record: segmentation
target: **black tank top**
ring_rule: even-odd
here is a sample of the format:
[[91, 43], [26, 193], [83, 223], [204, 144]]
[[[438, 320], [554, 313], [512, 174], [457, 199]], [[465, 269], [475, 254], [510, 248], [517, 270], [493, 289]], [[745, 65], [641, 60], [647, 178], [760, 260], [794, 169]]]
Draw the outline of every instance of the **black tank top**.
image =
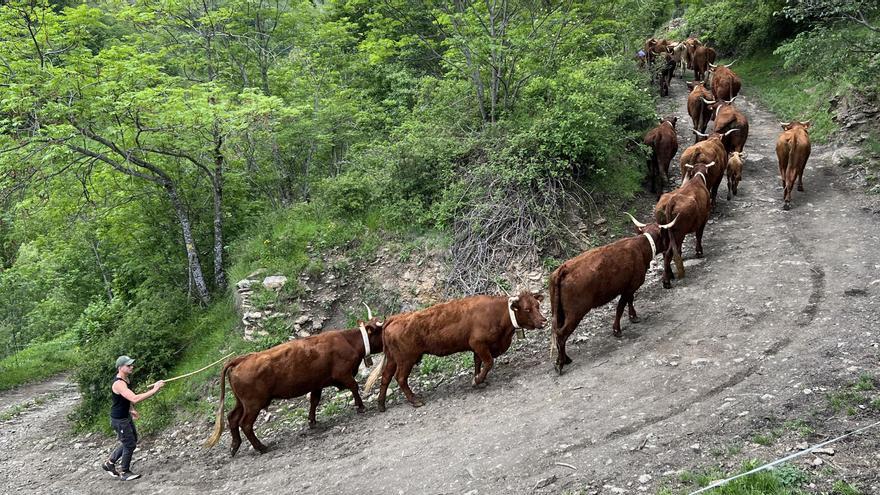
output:
[[[129, 417], [130, 413], [130, 401], [121, 395], [114, 392], [112, 392], [111, 418], [116, 419], [124, 419]], [[124, 380], [120, 377], [116, 376], [111, 384], [111, 391], [112, 389], [112, 385], [118, 380]]]

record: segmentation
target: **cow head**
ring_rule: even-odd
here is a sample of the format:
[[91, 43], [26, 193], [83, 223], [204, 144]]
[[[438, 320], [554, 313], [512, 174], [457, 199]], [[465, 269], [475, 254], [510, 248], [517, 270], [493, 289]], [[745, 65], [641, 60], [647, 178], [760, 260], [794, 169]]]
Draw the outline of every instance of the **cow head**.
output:
[[383, 341], [382, 334], [385, 324], [384, 318], [374, 317], [369, 306], [363, 303], [368, 312], [368, 317], [367, 321], [358, 320], [358, 327], [364, 328], [367, 333], [372, 353], [382, 352], [383, 348]]
[[650, 235], [654, 243], [656, 250], [656, 254], [665, 252], [670, 246], [672, 236], [668, 234], [668, 230], [674, 226], [679, 216], [675, 217], [672, 222], [665, 224], [652, 223], [648, 224], [641, 223], [628, 213], [626, 213], [634, 224], [636, 233]]
[[667, 123], [674, 129], [677, 123], [677, 119], [676, 115], [671, 117], [661, 118], [658, 119], [660, 123], [660, 124]]
[[[704, 184], [706, 176], [707, 178], [708, 169], [715, 165], [715, 160], [707, 164], [703, 163], [689, 164], [689, 163], [684, 165], [686, 171], [682, 181], [682, 186], [684, 186], [691, 178], [695, 177], [697, 173], [702, 173], [704, 178]], [[717, 136], [717, 133], [713, 134]]]
[[810, 120], [806, 121], [800, 121], [784, 122], [780, 122], [781, 125], [784, 131], [787, 131], [796, 128], [801, 128], [805, 130], [803, 131], [808, 131], [811, 125], [811, 121]]
[[508, 303], [510, 309], [513, 313], [520, 327], [531, 329], [543, 328], [546, 324], [546, 319], [541, 311], [541, 301], [543, 301], [543, 295], [527, 291], [523, 291], [517, 296], [510, 298]]

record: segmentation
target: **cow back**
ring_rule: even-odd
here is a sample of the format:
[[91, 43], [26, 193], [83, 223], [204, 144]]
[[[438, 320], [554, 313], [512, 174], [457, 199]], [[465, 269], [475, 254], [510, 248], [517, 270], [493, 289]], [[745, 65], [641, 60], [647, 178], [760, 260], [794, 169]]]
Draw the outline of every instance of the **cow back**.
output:
[[655, 206], [654, 214], [656, 223], [667, 223], [678, 218], [670, 231], [679, 242], [689, 233], [696, 232], [698, 228], [707, 222], [710, 214], [710, 201], [708, 189], [700, 178], [690, 179], [679, 188], [663, 195]]
[[720, 139], [713, 137], [690, 146], [682, 153], [680, 160], [680, 169], [682, 177], [687, 176], [689, 172], [685, 165], [701, 163], [708, 164], [714, 161], [715, 165], [709, 167], [707, 171], [708, 187], [711, 188], [720, 184], [726, 172], [727, 160], [727, 153]]

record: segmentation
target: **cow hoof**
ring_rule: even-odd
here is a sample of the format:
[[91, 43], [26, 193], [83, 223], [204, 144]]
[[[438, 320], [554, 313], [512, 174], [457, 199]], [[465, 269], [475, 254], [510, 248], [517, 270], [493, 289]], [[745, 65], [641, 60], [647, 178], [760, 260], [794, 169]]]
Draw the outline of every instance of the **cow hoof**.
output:
[[798, 191], [803, 192], [804, 190], [804, 189], [803, 185], [798, 185], [797, 188]]
[[359, 414], [364, 414], [366, 409], [364, 408], [366, 407], [358, 407], [356, 411]]
[[640, 323], [642, 319], [636, 316], [634, 317], [630, 317], [629, 320], [630, 322], [635, 323]]
[[231, 448], [230, 457], [234, 457], [236, 454], [239, 448], [239, 446], [235, 446]]
[[790, 202], [784, 202], [782, 209], [786, 211], [790, 210], [791, 206], [790, 207]]
[[695, 257], [698, 258], [703, 258], [703, 252], [701, 251], [697, 252], [695, 252]]
[[573, 362], [571, 358], [570, 357], [566, 355], [563, 362], [565, 363], [563, 364], [571, 364]]
[[727, 197], [727, 201], [731, 201], [732, 197], [730, 193], [728, 193]]
[[412, 406], [412, 407], [417, 408], [424, 406], [425, 403], [421, 400], [419, 399], [415, 399], [411, 401], [410, 402]]
[[555, 369], [557, 373], [557, 374], [561, 376], [563, 373], [563, 365], [559, 363], [556, 363], [555, 365]]
[[613, 330], [613, 332], [612, 332], [614, 337], [618, 338], [622, 337], [622, 331], [620, 330]]
[[379, 412], [385, 412], [386, 410], [386, 408], [384, 403], [377, 405], [377, 410], [378, 408]]
[[314, 429], [318, 426], [317, 425], [316, 421], [309, 421], [308, 426], [310, 429]]
[[261, 455], [267, 453], [269, 450], [269, 448], [265, 446], [263, 446], [257, 449], [258, 451]]
[[667, 281], [663, 281], [663, 288], [666, 289], [671, 289], [672, 287], [672, 286], [671, 282]]

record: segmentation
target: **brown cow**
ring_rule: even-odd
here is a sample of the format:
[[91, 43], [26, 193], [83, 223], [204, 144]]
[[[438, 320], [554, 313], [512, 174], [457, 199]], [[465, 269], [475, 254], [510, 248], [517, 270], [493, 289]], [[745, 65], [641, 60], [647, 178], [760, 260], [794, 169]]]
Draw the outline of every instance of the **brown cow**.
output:
[[711, 89], [716, 100], [731, 100], [737, 96], [741, 88], [741, 79], [729, 68], [734, 62], [730, 64], [724, 65], [716, 65], [709, 63], [709, 72], [711, 76]]
[[[699, 134], [703, 137], [708, 138], [687, 148], [682, 154], [680, 160], [680, 169], [682, 178], [692, 175], [693, 171], [687, 168], [686, 164], [708, 163], [713, 162], [717, 165], [709, 169], [707, 185], [709, 189], [712, 208], [714, 209], [716, 202], [717, 192], [725, 175], [728, 157], [722, 141], [725, 136], [718, 133], [709, 134]], [[738, 129], [731, 129], [728, 133], [738, 132]], [[694, 129], [693, 132], [699, 133]]]
[[414, 395], [408, 384], [408, 376], [424, 354], [444, 356], [469, 350], [473, 351], [475, 368], [474, 387], [482, 384], [494, 363], [494, 359], [507, 351], [512, 341], [515, 329], [522, 328], [534, 329], [545, 327], [546, 319], [539, 308], [544, 296], [524, 290], [518, 297], [508, 297], [480, 295], [438, 304], [423, 310], [394, 316], [386, 322], [384, 333], [384, 354], [382, 362], [371, 373], [364, 388], [369, 391], [381, 372], [382, 378], [377, 401], [379, 411], [385, 411], [386, 394], [393, 375], [411, 406], [419, 407], [425, 404]]
[[607, 245], [589, 250], [563, 263], [551, 274], [549, 284], [552, 315], [552, 331], [551, 340], [558, 352], [555, 367], [557, 373], [562, 374], [563, 366], [572, 362], [565, 350], [566, 341], [575, 330], [583, 318], [591, 309], [602, 306], [619, 296], [616, 315], [612, 328], [615, 336], [621, 336], [620, 322], [624, 307], [628, 307], [630, 321], [639, 322], [633, 305], [634, 295], [644, 282], [648, 268], [657, 253], [667, 251], [669, 235], [665, 232], [674, 226], [677, 219], [665, 225], [652, 224], [646, 225], [638, 222], [630, 215], [637, 228], [639, 235], [622, 239]]
[[781, 123], [784, 132], [779, 137], [776, 146], [776, 151], [784, 192], [783, 210], [789, 210], [791, 206], [791, 193], [796, 181], [798, 191], [804, 191], [802, 178], [806, 163], [810, 155], [811, 145], [808, 130], [810, 126], [810, 121], [802, 122]]
[[725, 135], [722, 141], [728, 153], [735, 151], [742, 152], [748, 136], [749, 130], [749, 121], [737, 108], [732, 105], [736, 97], [729, 101], [718, 101], [715, 106], [714, 127], [714, 131], [723, 135], [734, 128], [740, 131], [729, 135]]
[[[687, 103], [687, 107], [688, 113], [692, 120], [693, 128], [704, 134], [708, 123], [711, 119], [712, 115], [712, 106], [716, 103], [710, 91], [707, 89], [702, 81], [686, 82], [688, 87], [691, 91], [688, 96]], [[695, 133], [695, 143], [701, 140], [700, 136]]]
[[732, 199], [731, 194], [737, 195], [738, 185], [741, 181], [745, 155], [746, 154], [735, 151], [729, 154], [729, 157], [727, 171], [727, 186], [728, 190], [727, 199], [728, 201]]
[[693, 62], [692, 62], [694, 73], [694, 79], [697, 81], [703, 81], [707, 74], [710, 63], [714, 63], [716, 56], [715, 50], [706, 46], [699, 46], [694, 51]]
[[683, 184], [677, 190], [664, 194], [656, 204], [654, 212], [656, 222], [663, 222], [671, 218], [675, 218], [675, 226], [668, 230], [669, 239], [665, 244], [669, 247], [663, 251], [664, 259], [664, 272], [662, 280], [663, 287], [669, 289], [671, 285], [670, 279], [674, 278], [671, 269], [671, 261], [674, 257], [679, 278], [683, 278], [685, 273], [681, 255], [683, 240], [688, 233], [695, 233], [696, 240], [695, 251], [698, 258], [703, 256], [702, 237], [705, 226], [708, 221], [711, 210], [707, 177], [712, 169], [717, 168], [715, 162], [707, 164], [699, 163], [695, 165], [685, 164], [686, 168], [691, 172], [690, 177], [685, 175]]
[[287, 342], [266, 350], [236, 357], [226, 363], [220, 374], [221, 390], [215, 428], [205, 447], [211, 447], [218, 442], [223, 430], [223, 414], [225, 402], [225, 379], [226, 375], [237, 403], [227, 417], [232, 438], [231, 455], [235, 455], [241, 443], [239, 425], [255, 450], [263, 454], [268, 450], [254, 434], [253, 425], [261, 409], [265, 409], [273, 399], [288, 399], [310, 393], [309, 427], [314, 427], [316, 423], [316, 410], [323, 388], [330, 386], [349, 389], [352, 393], [359, 413], [363, 413], [365, 409], [355, 378], [361, 361], [374, 352], [381, 352], [383, 345], [383, 321], [371, 317], [366, 323], [359, 322], [359, 328], [328, 331], [312, 336]]
[[651, 147], [652, 151], [647, 160], [647, 165], [651, 191], [657, 193], [658, 197], [662, 194], [664, 189], [669, 183], [668, 177], [669, 165], [678, 150], [678, 142], [675, 128], [677, 117], [660, 119], [660, 124], [645, 135], [642, 142]]
[[687, 46], [687, 51], [685, 56], [686, 64], [686, 69], [693, 70], [693, 64], [694, 54], [697, 48], [703, 44], [695, 37], [690, 37], [683, 42]]

